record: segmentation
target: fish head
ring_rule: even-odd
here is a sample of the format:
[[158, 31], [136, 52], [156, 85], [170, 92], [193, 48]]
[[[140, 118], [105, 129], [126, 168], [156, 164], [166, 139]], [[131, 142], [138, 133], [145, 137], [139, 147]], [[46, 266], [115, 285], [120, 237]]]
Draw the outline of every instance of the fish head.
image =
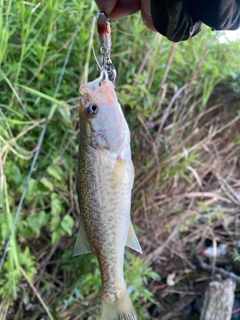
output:
[[130, 142], [130, 134], [128, 126], [124, 116], [122, 112], [120, 104], [118, 102], [115, 90], [115, 86], [112, 81], [109, 80], [106, 72], [102, 72], [99, 78], [81, 86], [80, 90], [83, 96], [80, 106], [80, 131], [83, 126], [86, 133], [86, 138], [91, 146], [100, 150], [112, 156], [117, 157]]

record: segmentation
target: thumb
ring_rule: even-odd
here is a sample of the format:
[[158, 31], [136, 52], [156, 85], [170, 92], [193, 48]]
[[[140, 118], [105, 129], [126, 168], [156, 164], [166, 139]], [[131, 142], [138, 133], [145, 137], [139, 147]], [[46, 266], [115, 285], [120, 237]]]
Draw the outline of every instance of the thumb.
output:
[[157, 31], [154, 26], [153, 24], [151, 12], [151, 1], [149, 0], [141, 0], [141, 9], [142, 19], [144, 23], [147, 27], [153, 31]]
[[111, 14], [111, 13], [113, 10], [117, 2], [117, 0], [95, 0], [96, 3], [100, 11], [103, 11], [107, 13], [107, 15]]

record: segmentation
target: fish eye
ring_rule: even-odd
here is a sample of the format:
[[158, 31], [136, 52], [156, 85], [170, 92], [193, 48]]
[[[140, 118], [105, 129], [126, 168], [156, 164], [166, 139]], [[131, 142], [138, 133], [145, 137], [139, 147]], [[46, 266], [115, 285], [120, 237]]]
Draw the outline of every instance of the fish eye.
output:
[[87, 113], [90, 115], [96, 115], [98, 112], [98, 107], [94, 104], [89, 103], [86, 107]]

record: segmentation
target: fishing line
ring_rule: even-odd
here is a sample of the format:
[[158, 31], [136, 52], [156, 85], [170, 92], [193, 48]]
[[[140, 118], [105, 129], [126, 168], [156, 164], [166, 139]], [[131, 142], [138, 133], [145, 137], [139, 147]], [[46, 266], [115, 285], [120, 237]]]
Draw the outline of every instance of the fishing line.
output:
[[[50, 106], [50, 110], [49, 115], [44, 125], [38, 140], [37, 149], [34, 155], [30, 168], [29, 172], [24, 185], [24, 189], [21, 196], [16, 213], [11, 229], [8, 239], [6, 243], [2, 257], [0, 263], [0, 272], [1, 272], [7, 253], [10, 250], [9, 245], [15, 229], [18, 219], [23, 203], [26, 193], [28, 189], [29, 183], [39, 154], [43, 140], [48, 124], [51, 119], [52, 115], [52, 112], [55, 104], [53, 101]], [[68, 49], [66, 57], [64, 61], [62, 69], [58, 79], [57, 85], [54, 93], [53, 97], [56, 98], [64, 75], [66, 68], [74, 42], [76, 36], [79, 29], [79, 25], [75, 29], [74, 34]]]
[[[136, 34], [125, 32], [120, 29], [119, 30], [116, 26], [115, 28], [113, 21], [111, 21], [111, 28], [112, 28], [121, 33], [127, 35], [132, 36], [136, 36]], [[118, 22], [117, 24], [119, 24]]]
[[102, 71], [100, 70], [102, 69], [98, 60], [96, 56], [95, 50], [93, 45], [92, 44], [92, 49], [95, 60], [98, 68], [99, 68], [98, 71]]

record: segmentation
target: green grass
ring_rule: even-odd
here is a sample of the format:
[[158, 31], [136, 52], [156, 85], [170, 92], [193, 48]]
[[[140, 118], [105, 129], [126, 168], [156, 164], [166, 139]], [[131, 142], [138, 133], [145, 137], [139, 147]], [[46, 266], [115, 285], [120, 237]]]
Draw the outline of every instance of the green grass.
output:
[[[77, 228], [78, 214], [75, 185], [77, 162], [77, 137], [78, 133], [77, 108], [79, 97], [79, 85], [87, 78], [93, 80], [98, 74], [91, 48], [92, 42], [98, 56], [100, 45], [97, 33], [91, 34], [93, 19], [96, 15], [97, 9], [93, 1], [46, 0], [41, 2], [35, 1], [30, 2], [13, 0], [8, 2], [0, 0], [0, 165], [1, 190], [0, 199], [0, 257], [4, 249], [37, 145], [40, 133], [47, 119], [50, 119], [38, 159], [34, 169], [16, 228], [0, 279], [0, 298], [12, 302], [21, 299], [23, 278], [19, 266], [23, 268], [29, 278], [41, 292], [54, 317], [58, 320], [65, 313], [67, 319], [79, 304], [83, 315], [91, 314], [90, 319], [97, 319], [99, 304], [100, 282], [96, 259], [91, 256], [72, 258], [73, 246]], [[140, 126], [138, 115], [145, 120], [157, 118], [168, 105], [174, 93], [186, 83], [190, 81], [195, 93], [184, 102], [177, 99], [173, 107], [175, 119], [172, 134], [181, 125], [187, 110], [197, 99], [201, 100], [199, 112], [203, 111], [207, 101], [215, 85], [224, 79], [228, 79], [232, 88], [236, 89], [240, 73], [239, 64], [240, 49], [238, 43], [221, 44], [213, 33], [207, 28], [197, 37], [178, 45], [165, 83], [166, 95], [160, 85], [165, 72], [173, 45], [164, 38], [149, 31], [143, 26], [139, 15], [112, 22], [113, 62], [117, 70], [117, 92], [132, 132], [136, 133]], [[132, 296], [139, 315], [144, 311], [139, 304], [140, 300], [153, 300], [151, 293], [146, 289], [147, 277], [156, 278], [156, 274], [150, 269], [146, 269], [143, 261], [128, 253], [126, 267], [126, 277], [128, 285], [136, 287]], [[164, 171], [162, 177], [165, 182], [176, 174], [187, 179], [186, 168], [197, 160], [194, 152], [185, 157], [180, 153], [164, 162], [170, 163], [168, 172]], [[136, 175], [140, 175], [154, 166], [156, 159], [144, 152], [139, 156], [139, 140], [132, 140], [133, 159], [142, 158], [144, 165], [136, 168]], [[68, 48], [77, 26], [78, 30], [68, 63], [58, 95], [54, 97], [59, 75], [66, 57]], [[53, 271], [51, 265], [47, 265], [50, 259], [48, 255], [52, 248], [53, 261], [57, 263], [58, 273], [52, 276]], [[29, 289], [25, 294], [24, 305], [33, 294]], [[141, 74], [137, 73], [146, 55], [147, 59]], [[38, 304], [35, 314], [43, 312], [42, 305]], [[187, 136], [186, 132], [179, 139], [179, 144]], [[201, 69], [197, 69], [202, 58]], [[209, 54], [203, 58], [207, 49]], [[166, 143], [166, 150], [171, 147]], [[154, 136], [154, 130], [149, 131]]]

